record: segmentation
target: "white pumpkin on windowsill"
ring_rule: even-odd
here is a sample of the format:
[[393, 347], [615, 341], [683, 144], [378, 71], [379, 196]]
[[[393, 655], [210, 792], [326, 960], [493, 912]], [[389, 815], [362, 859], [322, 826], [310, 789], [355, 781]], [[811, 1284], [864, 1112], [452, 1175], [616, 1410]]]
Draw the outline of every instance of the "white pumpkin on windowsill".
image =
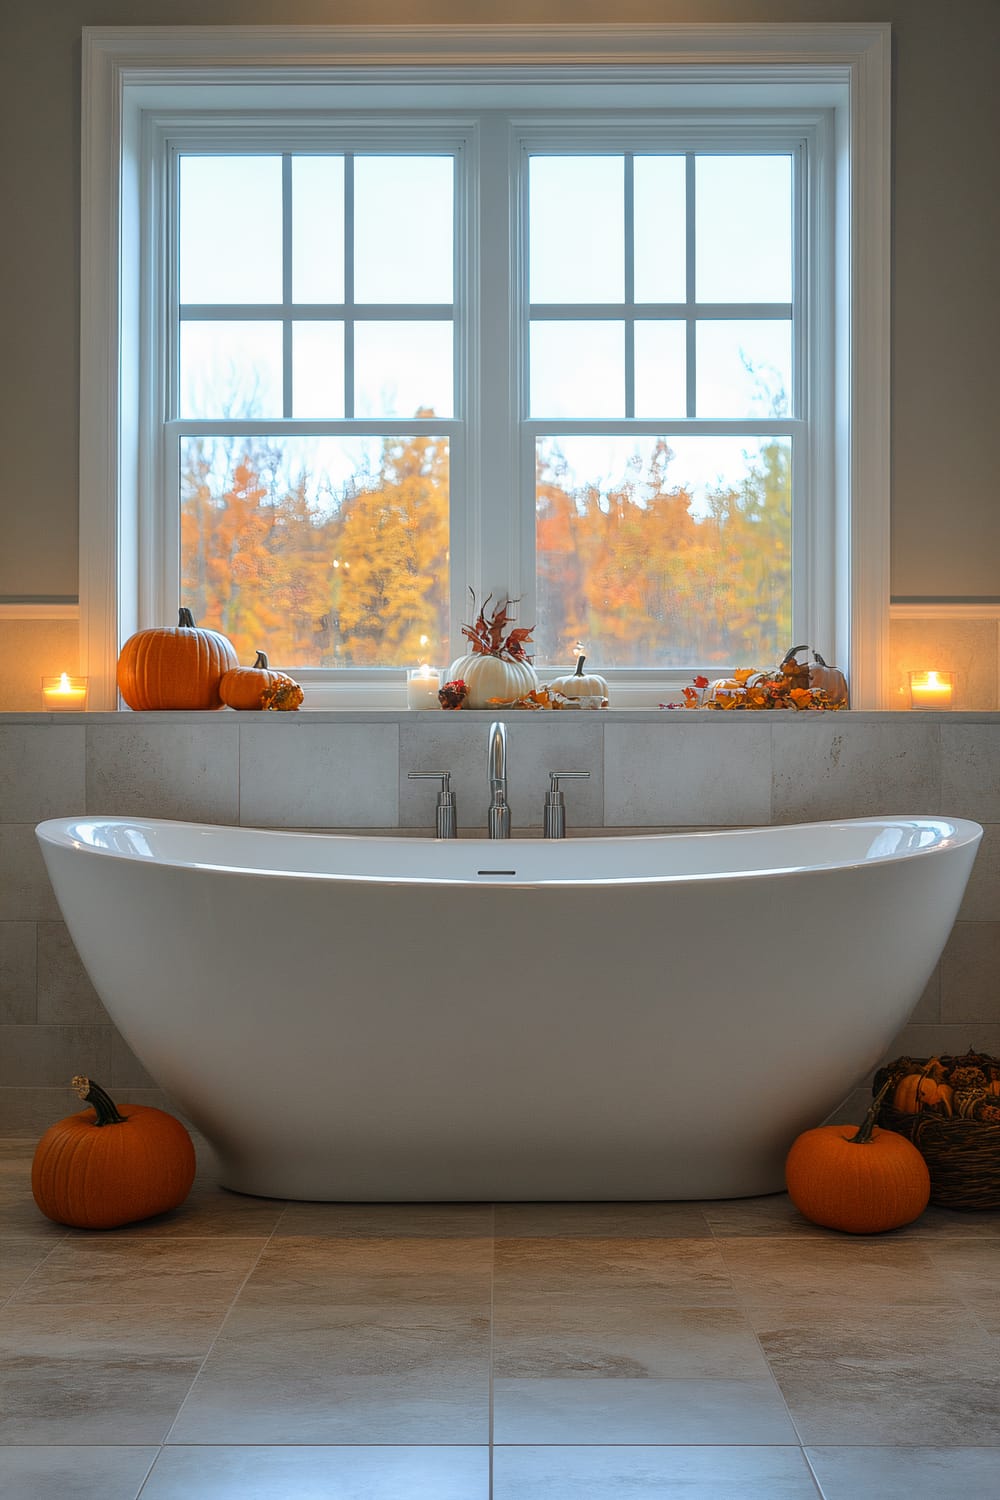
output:
[[472, 643], [472, 652], [453, 661], [449, 669], [449, 681], [463, 680], [469, 690], [462, 707], [473, 709], [512, 703], [536, 689], [540, 683], [523, 647], [530, 641], [532, 627], [505, 631], [512, 622], [511, 610], [517, 601], [505, 600], [503, 604], [498, 603], [489, 617], [485, 614], [492, 595], [484, 601], [472, 626], [463, 625], [462, 632]]
[[578, 658], [574, 673], [552, 679], [548, 685], [550, 692], [555, 692], [568, 699], [575, 700], [587, 699], [606, 704], [609, 699], [609, 687], [606, 679], [594, 672], [584, 674], [583, 669], [586, 658], [582, 653]]

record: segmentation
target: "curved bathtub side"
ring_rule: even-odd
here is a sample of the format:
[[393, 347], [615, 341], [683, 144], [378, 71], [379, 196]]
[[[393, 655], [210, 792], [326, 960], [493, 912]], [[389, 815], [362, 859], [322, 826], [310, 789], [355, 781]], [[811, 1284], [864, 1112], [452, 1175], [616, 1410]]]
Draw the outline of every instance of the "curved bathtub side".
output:
[[126, 1042], [221, 1153], [224, 1185], [247, 1193], [321, 1199], [715, 1198], [778, 1191], [787, 1147], [800, 1129], [819, 1122], [878, 1059], [914, 1008], [952, 925], [975, 851], [968, 843], [925, 857], [769, 879], [544, 889], [324, 882], [94, 859], [79, 848], [45, 848], [53, 885], [85, 965]]

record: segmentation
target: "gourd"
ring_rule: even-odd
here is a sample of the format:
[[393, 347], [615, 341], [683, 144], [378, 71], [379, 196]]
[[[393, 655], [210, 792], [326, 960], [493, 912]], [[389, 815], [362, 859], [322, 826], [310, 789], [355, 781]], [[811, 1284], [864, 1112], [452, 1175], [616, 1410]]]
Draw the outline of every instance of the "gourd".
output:
[[910, 1223], [922, 1213], [930, 1198], [930, 1174], [921, 1153], [902, 1135], [875, 1126], [875, 1120], [891, 1079], [875, 1098], [861, 1126], [825, 1125], [806, 1131], [795, 1140], [786, 1159], [786, 1185], [792, 1202], [806, 1218], [817, 1224], [855, 1234], [878, 1233]]
[[260, 710], [266, 707], [297, 708], [304, 696], [301, 688], [288, 674], [269, 668], [267, 654], [258, 649], [254, 664], [249, 667], [234, 667], [224, 673], [219, 686], [220, 697], [225, 705], [236, 710]]
[[906, 1113], [917, 1113], [926, 1108], [940, 1107], [940, 1113], [950, 1117], [953, 1113], [954, 1088], [933, 1075], [932, 1071], [926, 1069], [919, 1072], [912, 1072], [904, 1075], [895, 1086], [892, 1097], [892, 1106], [899, 1111]]
[[797, 659], [797, 652], [810, 650], [806, 645], [791, 647], [779, 665], [779, 670], [786, 676], [792, 678], [795, 685], [824, 691], [830, 703], [847, 705], [849, 698], [846, 677], [839, 669], [829, 666], [818, 652], [812, 651], [813, 661], [800, 663]]
[[180, 607], [177, 627], [157, 627], [136, 632], [123, 645], [117, 664], [117, 683], [123, 699], [130, 708], [139, 711], [170, 709], [214, 710], [223, 707], [219, 691], [220, 682], [226, 672], [238, 666], [238, 658], [230, 640], [220, 633], [197, 627], [189, 609]]
[[472, 709], [492, 706], [492, 699], [509, 704], [538, 688], [538, 677], [523, 648], [531, 636], [531, 628], [512, 629], [504, 636], [504, 629], [511, 623], [508, 611], [516, 601], [507, 600], [487, 617], [486, 608], [493, 596], [487, 596], [472, 626], [463, 625], [462, 632], [472, 643], [472, 652], [453, 661], [448, 672], [448, 681], [463, 680], [469, 690], [462, 706]]
[[94, 1107], [49, 1126], [35, 1150], [32, 1169], [32, 1192], [39, 1210], [53, 1221], [79, 1228], [106, 1229], [141, 1220], [180, 1205], [190, 1191], [196, 1168], [195, 1151], [189, 1134], [179, 1120], [154, 1107], [128, 1104], [120, 1111], [103, 1088], [86, 1077], [76, 1076], [72, 1083], [79, 1096]]
[[574, 699], [592, 697], [607, 699], [609, 695], [608, 683], [603, 677], [595, 673], [583, 674], [583, 667], [586, 659], [585, 655], [579, 655], [574, 673], [551, 680], [548, 685], [550, 692], [556, 692], [567, 698]]

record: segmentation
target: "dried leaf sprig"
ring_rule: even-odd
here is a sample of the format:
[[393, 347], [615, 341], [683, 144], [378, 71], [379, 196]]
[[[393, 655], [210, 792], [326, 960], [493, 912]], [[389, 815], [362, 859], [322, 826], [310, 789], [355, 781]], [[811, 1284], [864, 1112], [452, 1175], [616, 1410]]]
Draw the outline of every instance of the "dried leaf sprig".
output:
[[524, 647], [531, 642], [531, 637], [534, 627], [509, 629], [505, 637], [503, 632], [514, 623], [512, 611], [519, 601], [507, 599], [502, 604], [498, 602], [489, 616], [485, 612], [493, 597], [489, 594], [476, 614], [475, 592], [469, 587], [475, 617], [473, 625], [462, 625], [462, 633], [472, 644], [472, 653], [493, 656], [504, 660], [523, 662], [531, 660]]

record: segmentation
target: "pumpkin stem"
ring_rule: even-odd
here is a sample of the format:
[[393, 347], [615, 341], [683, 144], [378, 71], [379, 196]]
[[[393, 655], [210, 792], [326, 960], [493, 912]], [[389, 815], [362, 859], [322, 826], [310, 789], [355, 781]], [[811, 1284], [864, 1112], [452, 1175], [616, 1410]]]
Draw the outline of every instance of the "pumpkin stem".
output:
[[889, 1077], [873, 1100], [864, 1120], [854, 1137], [844, 1138], [853, 1144], [871, 1144], [874, 1129], [879, 1109], [884, 1098], [893, 1084], [893, 1077]]
[[179, 608], [178, 628], [195, 628], [195, 622], [192, 614], [190, 608], [183, 606]]
[[269, 665], [266, 653], [258, 649], [256, 655], [256, 659], [253, 665], [254, 669], [267, 670]]
[[79, 1097], [94, 1107], [97, 1117], [95, 1121], [96, 1126], [125, 1122], [128, 1117], [121, 1114], [114, 1102], [102, 1087], [85, 1076], [77, 1075], [72, 1079], [72, 1085]]
[[583, 667], [586, 659], [585, 655], [580, 655], [578, 659], [574, 675], [580, 678], [583, 674]]
[[793, 646], [787, 651], [780, 664], [782, 666], [795, 659], [796, 655], [799, 651], [809, 649], [804, 643], [803, 645]]

